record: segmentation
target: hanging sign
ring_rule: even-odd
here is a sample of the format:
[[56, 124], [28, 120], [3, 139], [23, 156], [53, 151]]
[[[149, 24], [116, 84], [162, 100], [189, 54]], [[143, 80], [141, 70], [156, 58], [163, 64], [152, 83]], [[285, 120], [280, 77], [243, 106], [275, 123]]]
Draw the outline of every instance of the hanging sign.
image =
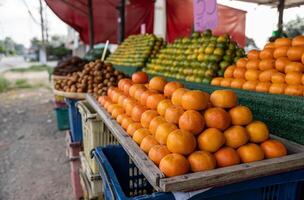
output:
[[203, 31], [207, 29], [212, 29], [216, 28], [217, 24], [218, 17], [217, 8], [217, 1], [215, 0], [193, 0], [194, 16], [194, 30], [197, 31]]

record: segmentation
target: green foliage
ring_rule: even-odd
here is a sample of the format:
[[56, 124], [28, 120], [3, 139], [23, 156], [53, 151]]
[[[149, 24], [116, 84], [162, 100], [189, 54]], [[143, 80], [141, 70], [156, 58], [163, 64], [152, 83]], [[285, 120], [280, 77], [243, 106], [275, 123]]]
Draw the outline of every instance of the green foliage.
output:
[[15, 88], [30, 88], [31, 86], [26, 79], [19, 79], [17, 80], [16, 80], [15, 84]]
[[50, 72], [48, 71], [52, 71], [52, 67], [51, 67], [47, 65], [33, 65], [28, 68], [14, 68], [9, 70], [12, 72], [33, 72], [46, 71]]
[[3, 92], [4, 92], [8, 89], [10, 84], [9, 81], [2, 76], [0, 76], [0, 93]]
[[286, 25], [285, 23], [285, 31], [287, 34], [287, 36], [291, 38], [296, 36], [299, 35], [303, 35], [304, 33], [304, 18], [300, 18], [299, 16], [294, 20], [289, 21]]
[[53, 56], [58, 59], [60, 60], [64, 57], [66, 57], [66, 56], [71, 54], [72, 53], [71, 50], [68, 49], [64, 47], [64, 44], [59, 45], [61, 46], [56, 47], [49, 45], [47, 47], [47, 52], [48, 56]]

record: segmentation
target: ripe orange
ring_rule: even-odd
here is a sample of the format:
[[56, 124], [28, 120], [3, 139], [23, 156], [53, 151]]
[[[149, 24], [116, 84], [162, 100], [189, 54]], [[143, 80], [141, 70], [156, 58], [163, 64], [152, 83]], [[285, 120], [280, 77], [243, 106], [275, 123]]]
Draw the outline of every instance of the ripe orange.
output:
[[285, 78], [285, 82], [290, 85], [300, 85], [301, 83], [302, 77], [302, 73], [298, 72], [290, 72], [286, 74]]
[[213, 78], [211, 82], [211, 85], [220, 86], [221, 82], [223, 79], [223, 77], [215, 77], [217, 78]]
[[156, 110], [157, 107], [159, 102], [165, 99], [164, 95], [160, 94], [153, 94], [149, 96], [148, 97], [146, 103], [146, 104], [148, 108]]
[[260, 121], [253, 121], [253, 122], [247, 125], [246, 128], [247, 131], [249, 135], [250, 141], [256, 143], [260, 143], [268, 139], [269, 135], [269, 131], [267, 125], [264, 123]]
[[302, 63], [298, 62], [289, 62], [285, 67], [285, 73], [292, 72], [304, 72], [304, 65]]
[[286, 57], [287, 56], [287, 52], [289, 48], [288, 46], [283, 46], [279, 47], [274, 50], [273, 57], [277, 59], [278, 58], [282, 57]]
[[134, 94], [134, 99], [138, 101], [140, 101], [141, 96], [147, 89], [140, 88], [136, 90]]
[[303, 46], [304, 44], [304, 36], [303, 35], [299, 35], [295, 37], [292, 39], [292, 46]]
[[172, 100], [173, 105], [181, 105], [182, 100], [182, 96], [188, 91], [189, 91], [188, 89], [184, 88], [180, 88], [176, 90], [175, 90], [172, 95], [171, 102]]
[[276, 39], [274, 43], [275, 45], [275, 47], [286, 46], [291, 46], [291, 40], [288, 38], [279, 38], [277, 39]]
[[235, 79], [233, 80], [232, 81], [230, 87], [233, 88], [243, 89], [242, 88], [243, 84], [247, 81], [243, 79]]
[[177, 130], [177, 128], [174, 124], [165, 122], [166, 123], [161, 123], [157, 128], [155, 132], [155, 137], [157, 141], [161, 144], [167, 144], [167, 138], [170, 133], [175, 130]]
[[138, 104], [133, 100], [129, 101], [126, 102], [128, 103], [126, 103], [124, 108], [127, 115], [131, 116], [132, 114], [132, 112], [133, 108]]
[[205, 124], [204, 118], [203, 117], [198, 111], [192, 110], [187, 110], [180, 116], [178, 124], [180, 129], [186, 130], [196, 135], [202, 132], [204, 128]]
[[160, 126], [162, 123], [166, 123], [165, 119], [161, 116], [159, 116], [155, 117], [155, 118], [151, 120], [149, 127], [149, 131], [150, 131], [152, 135], [154, 135], [159, 125]]
[[146, 135], [148, 136], [145, 136], [142, 140], [140, 144], [140, 148], [146, 153], [148, 154], [150, 150], [153, 146], [158, 145], [158, 143], [155, 138], [151, 135]]
[[170, 107], [173, 105], [170, 99], [165, 99], [161, 101], [160, 101], [157, 107], [157, 112], [162, 116], [166, 115], [165, 114], [165, 111]]
[[230, 65], [232, 66], [227, 67], [224, 73], [224, 77], [227, 78], [232, 78], [233, 77], [233, 73], [236, 67], [235, 65]]
[[190, 169], [190, 165], [188, 161], [184, 156], [180, 155], [181, 154], [171, 153], [173, 154], [169, 154], [162, 158], [159, 165], [160, 170], [168, 177], [172, 177], [174, 176], [186, 174]]
[[108, 88], [107, 92], [107, 96], [111, 99], [112, 97], [112, 93], [115, 89], [117, 87], [112, 87], [112, 86]]
[[208, 93], [197, 90], [189, 90], [191, 91], [187, 91], [182, 97], [181, 106], [186, 110], [192, 110], [190, 109], [197, 110], [203, 110], [206, 108], [209, 101], [209, 99], [210, 95]]
[[304, 55], [303, 53], [301, 60], [304, 65]]
[[147, 110], [144, 106], [139, 105], [135, 105], [133, 109], [132, 110], [131, 116], [132, 120], [136, 122], [140, 122], [142, 114]]
[[126, 117], [122, 119], [122, 121], [121, 125], [124, 130], [127, 130], [128, 126], [133, 123], [135, 123], [130, 117]]
[[132, 81], [136, 84], [144, 84], [148, 82], [148, 75], [144, 72], [140, 71], [132, 74]]
[[122, 78], [124, 79], [120, 79], [118, 83], [118, 88], [121, 89], [119, 90], [123, 92], [124, 90], [124, 86], [127, 82], [131, 84], [133, 84], [132, 80], [128, 78]]
[[259, 92], [269, 92], [269, 89], [271, 85], [271, 83], [267, 82], [259, 82], [256, 86], [256, 91]]
[[133, 83], [128, 81], [129, 82], [126, 81], [122, 87], [123, 87], [123, 91], [124, 95], [128, 96], [129, 95], [129, 91], [130, 87], [134, 84]]
[[141, 124], [144, 128], [148, 128], [152, 119], [158, 116], [158, 115], [157, 111], [153, 110], [148, 110], [144, 112], [141, 116], [140, 122]]
[[259, 68], [261, 71], [270, 70], [268, 69], [273, 69], [275, 66], [275, 60], [273, 59], [263, 59], [265, 60], [261, 60], [259, 64]]
[[118, 107], [117, 107], [113, 109], [111, 114], [114, 119], [115, 119], [119, 116], [118, 115], [125, 113], [123, 108], [120, 106]]
[[115, 89], [112, 93], [112, 99], [111, 99], [114, 103], [118, 103], [118, 99], [122, 94], [122, 92], [117, 89]]
[[229, 147], [223, 147], [220, 149], [214, 154], [217, 164], [218, 167], [225, 167], [239, 164], [240, 162], [240, 158], [238, 154], [233, 148]]
[[275, 70], [276, 69], [270, 69], [268, 70], [262, 71], [259, 75], [259, 81], [264, 82], [270, 82], [273, 74], [274, 74], [279, 71]]
[[196, 151], [189, 155], [188, 160], [190, 164], [192, 172], [196, 172], [208, 170], [214, 169], [216, 166], [216, 161], [214, 157], [211, 153], [204, 151]]
[[260, 51], [256, 50], [250, 50], [247, 55], [249, 61], [250, 60], [255, 60], [259, 59], [259, 57]]
[[141, 88], [142, 89], [146, 90], [146, 87], [144, 85], [140, 84], [133, 84], [129, 89], [129, 96], [134, 98], [135, 94], [136, 91]]
[[257, 81], [246, 81], [243, 85], [243, 87], [241, 87], [245, 90], [248, 90], [255, 91], [256, 87], [258, 83]]
[[210, 152], [215, 152], [225, 144], [226, 140], [222, 132], [219, 130], [215, 128], [208, 128], [200, 134], [198, 138], [197, 138], [199, 149], [204, 150]]
[[230, 118], [231, 116], [231, 121], [233, 125], [246, 125], [252, 122], [253, 116], [251, 111], [248, 107], [244, 106], [237, 106], [229, 110]]
[[159, 164], [162, 158], [171, 153], [165, 145], [154, 145], [150, 150], [148, 154], [149, 157], [156, 165], [160, 165]]
[[285, 89], [284, 94], [294, 96], [303, 96], [303, 86], [301, 85], [287, 85], [287, 87]]
[[259, 75], [261, 72], [260, 70], [252, 69], [248, 69], [245, 73], [245, 79], [249, 81], [257, 81], [259, 79]]
[[275, 83], [271, 84], [271, 85], [269, 89], [269, 93], [278, 94], [284, 94], [285, 88], [286, 88], [286, 84], [282, 83]]
[[274, 49], [270, 48], [266, 48], [268, 49], [264, 49], [260, 52], [259, 56], [261, 60], [266, 59], [272, 59], [273, 57], [273, 55]]
[[233, 148], [237, 148], [247, 143], [249, 139], [249, 136], [245, 128], [241, 126], [231, 126], [231, 127], [226, 130], [225, 129], [224, 135], [226, 139], [226, 145]]
[[112, 104], [114, 103], [108, 105], [110, 106], [107, 107], [107, 111], [110, 113], [112, 113], [113, 109], [120, 107], [118, 104]]
[[241, 68], [245, 68], [248, 61], [248, 59], [246, 58], [241, 58], [237, 60], [236, 65], [237, 67]]
[[151, 134], [148, 129], [144, 128], [143, 128], [136, 130], [133, 134], [132, 139], [139, 145], [140, 145], [142, 141], [146, 136], [151, 135]]
[[290, 59], [288, 60], [295, 61], [299, 61], [300, 63], [303, 53], [304, 55], [304, 46], [295, 46], [291, 47], [288, 49], [287, 56]]
[[127, 128], [127, 133], [131, 136], [133, 136], [134, 132], [139, 129], [143, 128], [141, 124], [139, 123], [131, 123], [133, 124], [129, 124], [129, 126]]
[[233, 77], [237, 79], [244, 79], [245, 77], [246, 68], [242, 68], [236, 67], [233, 73]]
[[156, 94], [158, 93], [154, 90], [147, 90], [141, 94], [140, 99], [139, 101], [141, 105], [146, 106], [147, 100], [147, 98], [151, 95]]
[[118, 99], [118, 105], [122, 106], [123, 108], [123, 104], [124, 100], [128, 97], [124, 95], [120, 95], [120, 97]]
[[184, 111], [182, 107], [180, 106], [174, 106], [174, 105], [166, 109], [166, 111], [164, 117], [165, 118], [167, 122], [171, 123], [178, 124], [180, 116], [184, 113]]
[[260, 145], [264, 153], [266, 158], [272, 158], [281, 157], [287, 155], [287, 150], [283, 143], [277, 140], [270, 139], [264, 142]]
[[215, 90], [215, 91], [211, 93], [210, 98], [211, 103], [215, 106], [217, 107], [224, 108], [231, 108], [237, 105], [238, 101], [238, 99], [236, 93], [230, 90]]
[[275, 62], [275, 68], [280, 72], [284, 72], [285, 70], [285, 66], [290, 62], [292, 62], [286, 57], [282, 57], [278, 58]]
[[167, 147], [169, 150], [170, 151], [174, 153], [178, 153], [184, 155], [188, 155], [192, 153], [195, 150], [196, 146], [196, 140], [192, 133], [189, 132], [184, 130], [178, 129], [173, 131], [168, 135], [167, 140]]
[[225, 87], [230, 87], [231, 85], [231, 83], [233, 79], [231, 78], [225, 78], [221, 81], [220, 86]]
[[259, 68], [260, 60], [258, 59], [254, 60], [249, 60], [246, 65], [246, 68], [249, 69], [258, 69]]
[[166, 81], [164, 78], [159, 76], [156, 76], [152, 78], [149, 82], [149, 89], [153, 90], [157, 90], [158, 91], [163, 92], [165, 86], [167, 82]]
[[274, 42], [268, 42], [264, 47], [264, 49], [269, 48], [275, 48], [275, 46]]
[[184, 87], [183, 84], [182, 84], [179, 82], [170, 82], [166, 84], [164, 88], [164, 95], [169, 98], [171, 98], [172, 95], [175, 90], [179, 88], [183, 88]]
[[253, 162], [261, 160], [265, 159], [264, 158], [264, 153], [260, 146], [256, 144], [252, 143], [248, 143], [248, 144], [242, 146], [237, 149], [237, 151], [242, 161], [242, 162], [246, 163]]
[[285, 74], [278, 72], [273, 74], [272, 73], [271, 82], [274, 83], [285, 83]]
[[226, 129], [230, 126], [231, 122], [231, 118], [230, 116], [224, 109], [220, 108], [210, 108], [205, 111], [204, 116], [207, 127], [212, 128], [216, 128], [220, 130], [224, 130]]
[[121, 114], [117, 116], [116, 120], [121, 126], [123, 119], [128, 118], [128, 115], [126, 114]]

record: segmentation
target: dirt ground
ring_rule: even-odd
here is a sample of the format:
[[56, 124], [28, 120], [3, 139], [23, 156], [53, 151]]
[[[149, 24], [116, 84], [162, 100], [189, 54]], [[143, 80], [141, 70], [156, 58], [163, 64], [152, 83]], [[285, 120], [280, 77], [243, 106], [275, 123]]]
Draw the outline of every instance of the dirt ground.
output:
[[57, 199], [68, 200], [73, 199], [70, 181], [70, 167], [69, 162], [65, 154], [65, 133], [57, 131], [57, 129], [53, 107], [51, 102], [52, 94], [50, 90], [42, 88], [36, 89], [13, 90], [5, 93], [0, 94], [0, 200], [50, 200]]

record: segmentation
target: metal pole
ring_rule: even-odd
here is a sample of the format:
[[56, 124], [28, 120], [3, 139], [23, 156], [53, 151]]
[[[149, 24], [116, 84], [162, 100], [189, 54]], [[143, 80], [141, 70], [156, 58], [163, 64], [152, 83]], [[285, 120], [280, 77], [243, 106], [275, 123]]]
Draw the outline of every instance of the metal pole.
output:
[[281, 36], [283, 32], [283, 15], [285, 4], [285, 0], [280, 0], [278, 6], [279, 17], [278, 22], [278, 32], [279, 36]]
[[122, 43], [124, 39], [125, 33], [125, 0], [120, 0], [120, 2], [117, 8], [118, 8], [118, 44]]
[[94, 28], [93, 9], [92, 0], [88, 0], [88, 12], [89, 16], [88, 14], [89, 24], [89, 40], [90, 50], [94, 48]]

